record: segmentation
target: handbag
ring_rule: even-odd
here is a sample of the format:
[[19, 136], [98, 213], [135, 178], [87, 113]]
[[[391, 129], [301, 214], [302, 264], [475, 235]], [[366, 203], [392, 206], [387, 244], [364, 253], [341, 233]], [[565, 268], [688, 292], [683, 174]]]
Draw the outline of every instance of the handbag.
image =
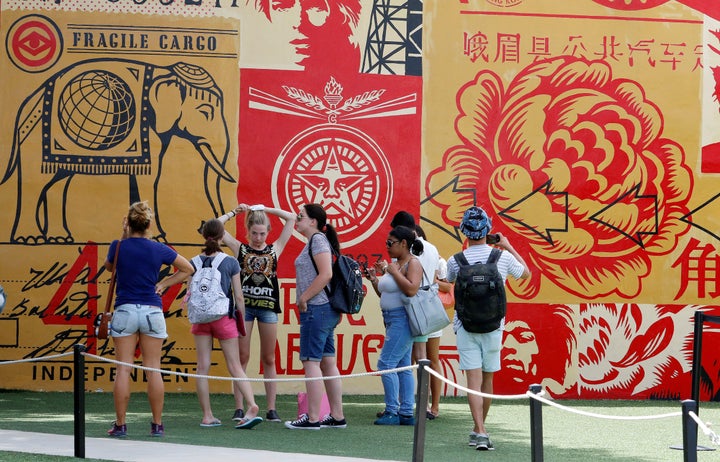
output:
[[411, 297], [401, 296], [405, 309], [407, 313], [412, 336], [423, 336], [440, 330], [448, 325], [450, 321], [443, 305], [438, 295], [438, 289], [437, 284], [432, 284], [420, 287], [415, 295]]
[[115, 290], [117, 261], [119, 253], [119, 249], [121, 241], [119, 239], [116, 249], [115, 256], [113, 262], [113, 269], [111, 275], [110, 283], [106, 300], [105, 309], [103, 313], [99, 313], [96, 319], [95, 326], [95, 336], [99, 339], [104, 340], [108, 338], [109, 326], [112, 317], [112, 313], [110, 311]]

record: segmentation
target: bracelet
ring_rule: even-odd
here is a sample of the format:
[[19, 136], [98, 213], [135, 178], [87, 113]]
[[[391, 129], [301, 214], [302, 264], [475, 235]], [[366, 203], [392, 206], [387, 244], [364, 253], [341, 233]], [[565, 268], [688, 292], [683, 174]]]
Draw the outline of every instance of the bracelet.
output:
[[[231, 211], [226, 214], [230, 216], [228, 217], [231, 218], [235, 216], [236, 216], [236, 214], [234, 210]], [[231, 214], [233, 215], [230, 215]]]

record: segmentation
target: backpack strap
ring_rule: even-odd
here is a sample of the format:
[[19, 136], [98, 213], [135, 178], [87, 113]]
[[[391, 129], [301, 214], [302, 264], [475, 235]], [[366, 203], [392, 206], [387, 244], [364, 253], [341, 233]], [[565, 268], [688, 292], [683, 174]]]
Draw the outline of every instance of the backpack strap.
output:
[[214, 257], [213, 258], [211, 264], [212, 267], [217, 270], [222, 262], [227, 256], [224, 252], [220, 252]]
[[[314, 233], [309, 240], [308, 247], [308, 253], [311, 260], [313, 266], [317, 274], [319, 275], [319, 272], [312, 253], [312, 243], [315, 235], [319, 234], [323, 234], [321, 233]], [[331, 293], [327, 286], [327, 284], [324, 288], [324, 290], [328, 298], [330, 298]], [[334, 250], [331, 245], [331, 252], [334, 257], [336, 255], [335, 254]]]
[[487, 264], [491, 264], [496, 263], [499, 259], [501, 255], [502, 250], [498, 248], [494, 247], [492, 250], [490, 255], [486, 263]]
[[457, 263], [461, 266], [465, 266], [469, 265], [469, 263], [466, 258], [463, 251], [460, 252], [456, 253], [453, 257]]
[[[491, 251], [486, 264], [491, 264], [496, 263], [499, 259], [503, 250], [495, 247]], [[458, 265], [463, 266], [470, 265], [466, 258], [463, 252], [457, 252], [453, 257], [458, 264]]]
[[200, 268], [202, 268], [204, 264], [202, 260], [199, 255], [197, 255], [191, 259], [191, 262], [194, 264], [196, 273]]

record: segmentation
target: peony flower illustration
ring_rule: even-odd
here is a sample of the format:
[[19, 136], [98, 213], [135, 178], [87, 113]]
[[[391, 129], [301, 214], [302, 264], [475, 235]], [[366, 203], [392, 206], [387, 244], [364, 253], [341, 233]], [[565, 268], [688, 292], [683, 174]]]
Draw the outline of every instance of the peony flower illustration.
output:
[[642, 281], [651, 271], [651, 257], [670, 253], [689, 226], [679, 219], [687, 213], [693, 179], [681, 145], [662, 136], [665, 121], [658, 107], [647, 99], [639, 82], [614, 77], [608, 63], [567, 56], [536, 62], [524, 69], [505, 88], [498, 74], [483, 70], [457, 92], [455, 130], [461, 142], [445, 151], [442, 166], [430, 173], [425, 184], [428, 192], [454, 181], [456, 194], [432, 199], [449, 225], [458, 226], [464, 210], [475, 203], [484, 207], [493, 217], [494, 230], [506, 234], [531, 267], [533, 277], [520, 282], [510, 281], [510, 289], [520, 298], [531, 299], [547, 280], [569, 293], [589, 300], [614, 294], [628, 299], [641, 293]]

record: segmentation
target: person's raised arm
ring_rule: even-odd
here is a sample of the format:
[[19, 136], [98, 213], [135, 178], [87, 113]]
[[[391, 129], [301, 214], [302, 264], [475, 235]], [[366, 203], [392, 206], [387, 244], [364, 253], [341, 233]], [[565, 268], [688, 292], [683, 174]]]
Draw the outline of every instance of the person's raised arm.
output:
[[[240, 242], [233, 236], [229, 232], [225, 231], [222, 239], [222, 243], [228, 247], [232, 251], [233, 255], [237, 257], [239, 252], [240, 246]], [[232, 218], [248, 210], [248, 206], [245, 204], [239, 204], [235, 209], [217, 218], [220, 222], [224, 224]]]
[[285, 222], [279, 238], [273, 243], [277, 257], [279, 258], [285, 246], [291, 237], [297, 218], [295, 214], [284, 210], [270, 207], [263, 207], [264, 211], [267, 213], [277, 216]]
[[502, 234], [498, 233], [499, 237], [499, 241], [496, 245], [507, 251], [516, 258], [517, 261], [521, 263], [524, 268], [523, 274], [521, 275], [519, 279], [525, 279], [529, 278], [531, 274], [530, 270], [528, 266], [524, 260], [514, 248], [510, 243], [508, 239]]

